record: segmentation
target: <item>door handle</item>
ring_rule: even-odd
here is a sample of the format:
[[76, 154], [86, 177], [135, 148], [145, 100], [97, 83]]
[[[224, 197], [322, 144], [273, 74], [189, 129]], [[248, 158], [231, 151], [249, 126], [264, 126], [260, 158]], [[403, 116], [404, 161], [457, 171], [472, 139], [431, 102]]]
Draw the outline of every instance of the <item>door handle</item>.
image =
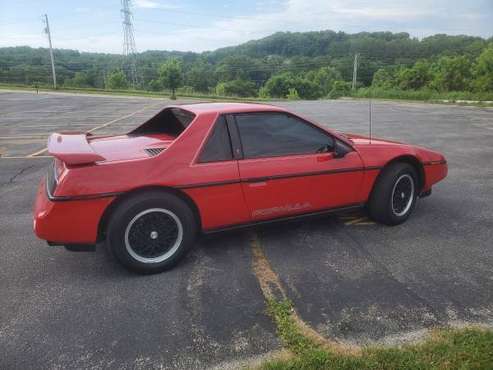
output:
[[268, 177], [258, 177], [254, 178], [246, 179], [245, 182], [250, 183], [266, 182], [267, 181], [271, 178]]
[[258, 178], [254, 178], [245, 180], [245, 182], [247, 182], [250, 188], [251, 187], [259, 187], [266, 186], [269, 179], [269, 177], [260, 177]]

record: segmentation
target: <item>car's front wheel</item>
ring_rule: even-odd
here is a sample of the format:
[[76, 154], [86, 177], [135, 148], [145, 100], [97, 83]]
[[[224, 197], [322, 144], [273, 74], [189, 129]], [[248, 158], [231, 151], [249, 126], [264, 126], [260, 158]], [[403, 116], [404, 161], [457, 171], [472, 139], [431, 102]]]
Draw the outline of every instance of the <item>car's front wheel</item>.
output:
[[377, 221], [389, 225], [397, 225], [402, 223], [407, 220], [414, 208], [416, 203], [418, 191], [418, 179], [416, 171], [414, 167], [407, 163], [397, 162], [384, 169], [373, 189], [368, 205], [370, 216]]
[[194, 242], [197, 231], [197, 223], [190, 207], [182, 200], [172, 194], [157, 192], [149, 192], [136, 195], [122, 202], [112, 214], [108, 227], [107, 240], [113, 253], [122, 264], [131, 270], [141, 273], [157, 273], [173, 267], [183, 258]]

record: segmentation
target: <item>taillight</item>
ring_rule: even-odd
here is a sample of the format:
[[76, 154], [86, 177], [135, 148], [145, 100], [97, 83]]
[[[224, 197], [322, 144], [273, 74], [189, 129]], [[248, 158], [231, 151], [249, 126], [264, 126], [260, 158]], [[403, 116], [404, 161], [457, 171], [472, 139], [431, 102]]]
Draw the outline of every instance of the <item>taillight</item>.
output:
[[53, 170], [56, 183], [58, 184], [60, 178], [64, 168], [63, 162], [58, 159], [55, 158], [53, 162]]
[[47, 185], [48, 195], [53, 196], [57, 186], [59, 182], [59, 180], [63, 170], [63, 162], [55, 158], [48, 172], [47, 177]]

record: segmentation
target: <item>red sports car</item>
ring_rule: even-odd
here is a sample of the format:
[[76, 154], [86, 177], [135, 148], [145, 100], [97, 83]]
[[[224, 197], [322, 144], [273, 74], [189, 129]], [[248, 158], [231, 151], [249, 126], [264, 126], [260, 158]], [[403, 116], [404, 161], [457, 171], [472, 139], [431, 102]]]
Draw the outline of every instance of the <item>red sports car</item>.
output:
[[279, 107], [260, 104], [208, 103], [166, 107], [155, 116], [128, 134], [117, 136], [94, 136], [78, 133], [53, 133], [48, 142], [48, 150], [55, 158], [46, 178], [40, 184], [34, 208], [34, 230], [37, 235], [52, 245], [64, 245], [70, 250], [93, 248], [97, 241], [106, 241], [116, 257], [126, 268], [145, 273], [159, 272], [174, 266], [193, 244], [198, 232], [209, 232], [356, 207], [366, 206], [373, 220], [389, 225], [403, 223], [412, 212], [418, 197], [431, 194], [431, 186], [447, 176], [447, 163], [442, 154], [415, 146], [332, 131]]

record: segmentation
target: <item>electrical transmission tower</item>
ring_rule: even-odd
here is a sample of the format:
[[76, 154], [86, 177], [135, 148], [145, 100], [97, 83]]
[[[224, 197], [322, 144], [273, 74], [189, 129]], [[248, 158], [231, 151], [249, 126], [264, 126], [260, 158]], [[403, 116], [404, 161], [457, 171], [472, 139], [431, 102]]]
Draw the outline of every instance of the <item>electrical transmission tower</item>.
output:
[[49, 48], [51, 63], [52, 72], [53, 84], [55, 90], [57, 88], [56, 75], [54, 60], [54, 57], [52, 47], [51, 34], [49, 25], [48, 16], [45, 14], [43, 19], [45, 24], [44, 32], [47, 34], [49, 44]]
[[121, 0], [122, 9], [121, 10], [122, 15], [123, 33], [123, 41], [124, 69], [129, 75], [134, 89], [137, 83], [137, 78], [136, 63], [137, 53], [134, 36], [134, 31], [132, 21], [131, 4], [131, 0]]

